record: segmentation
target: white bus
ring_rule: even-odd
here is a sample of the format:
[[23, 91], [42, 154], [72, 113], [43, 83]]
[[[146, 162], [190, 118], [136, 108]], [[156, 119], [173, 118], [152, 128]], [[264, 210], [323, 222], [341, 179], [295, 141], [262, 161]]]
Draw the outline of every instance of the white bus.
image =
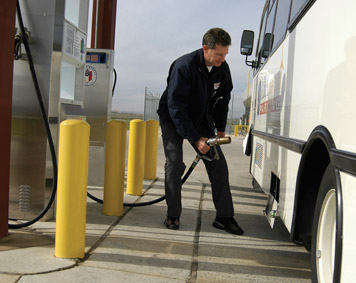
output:
[[273, 198], [272, 208], [268, 205], [268, 212], [273, 213], [275, 204], [277, 215], [281, 218], [294, 241], [303, 244], [311, 253], [313, 282], [356, 282], [356, 29], [356, 0], [267, 0], [263, 9], [255, 56], [251, 58], [253, 46], [253, 32], [245, 30], [241, 42], [241, 53], [246, 56], [246, 63], [253, 68], [253, 87], [250, 111], [250, 131], [246, 149], [250, 150], [251, 162], [250, 170], [255, 184], [259, 186]]

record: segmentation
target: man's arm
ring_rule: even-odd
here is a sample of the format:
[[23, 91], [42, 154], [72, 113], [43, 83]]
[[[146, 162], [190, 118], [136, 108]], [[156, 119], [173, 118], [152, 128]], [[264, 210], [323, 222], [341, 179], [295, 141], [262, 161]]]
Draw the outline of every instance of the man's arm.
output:
[[224, 132], [225, 130], [229, 105], [230, 100], [231, 96], [231, 92], [233, 87], [230, 70], [228, 64], [226, 63], [224, 67], [225, 67], [224, 72], [224, 77], [221, 83], [221, 84], [218, 95], [217, 96], [223, 98], [219, 100], [218, 100], [212, 110], [214, 119], [215, 126], [218, 132]]
[[169, 85], [167, 89], [167, 100], [169, 113], [178, 133], [184, 138], [189, 140], [189, 142], [194, 143], [198, 141], [201, 137], [194, 126], [188, 114], [189, 101], [190, 97], [189, 96], [191, 85], [190, 78], [189, 80], [190, 74], [188, 68], [185, 66], [179, 66], [178, 61], [171, 69], [170, 77], [169, 81]]

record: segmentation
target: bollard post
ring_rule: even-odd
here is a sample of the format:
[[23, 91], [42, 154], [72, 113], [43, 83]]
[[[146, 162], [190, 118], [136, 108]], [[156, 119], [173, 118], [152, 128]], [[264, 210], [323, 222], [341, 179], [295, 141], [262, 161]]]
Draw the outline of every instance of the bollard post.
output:
[[59, 149], [58, 156], [58, 178], [57, 201], [56, 231], [55, 240], [55, 256], [61, 258], [83, 258], [85, 251], [86, 208], [88, 171], [89, 145], [90, 125], [84, 121], [78, 120], [69, 120], [61, 122], [60, 126]]
[[152, 180], [156, 179], [157, 163], [158, 140], [158, 134], [159, 122], [156, 120], [148, 120], [146, 123], [146, 140], [145, 147], [144, 170], [144, 178], [147, 179]]
[[125, 184], [125, 168], [126, 148], [127, 126], [126, 122], [118, 120], [112, 120], [107, 123], [105, 161], [104, 189], [103, 206], [103, 214], [113, 216], [123, 216], [124, 182]]
[[144, 166], [145, 146], [146, 124], [145, 122], [139, 119], [131, 120], [130, 125], [128, 157], [127, 182], [127, 187], [126, 194], [138, 196], [142, 195], [143, 185]]
[[234, 128], [234, 136], [237, 136], [238, 132], [238, 125], [235, 125]]

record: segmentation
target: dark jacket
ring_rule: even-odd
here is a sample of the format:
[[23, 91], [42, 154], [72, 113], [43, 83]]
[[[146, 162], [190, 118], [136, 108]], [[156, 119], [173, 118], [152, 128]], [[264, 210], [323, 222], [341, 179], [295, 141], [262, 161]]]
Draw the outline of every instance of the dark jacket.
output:
[[162, 96], [159, 103], [159, 107], [157, 112], [161, 121], [173, 122], [179, 134], [190, 142], [194, 143], [203, 136], [197, 130], [202, 123], [207, 122], [219, 131], [224, 132], [227, 120], [228, 106], [231, 97], [232, 83], [229, 67], [226, 62], [222, 63], [220, 67], [213, 67], [210, 74], [206, 66], [203, 55], [203, 49], [199, 49], [191, 53], [182, 56], [172, 63], [167, 80], [167, 87]]

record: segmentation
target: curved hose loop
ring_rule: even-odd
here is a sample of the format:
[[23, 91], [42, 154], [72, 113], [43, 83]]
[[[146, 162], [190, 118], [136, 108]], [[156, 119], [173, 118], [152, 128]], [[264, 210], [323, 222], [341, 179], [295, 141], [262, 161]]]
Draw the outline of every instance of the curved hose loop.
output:
[[[125, 203], [122, 205], [129, 207], [138, 207], [151, 205], [162, 201], [165, 199], [165, 195], [161, 196], [161, 197], [151, 201], [138, 203]], [[202, 157], [202, 155], [198, 154], [197, 155], [195, 159], [192, 163], [190, 167], [183, 177], [182, 180], [182, 185], [183, 185], [190, 175]], [[97, 202], [102, 204], [103, 202], [103, 200], [97, 198], [89, 193], [87, 193], [87, 196], [93, 200]]]
[[[227, 144], [231, 143], [231, 137], [214, 137], [216, 138], [211, 138], [206, 141], [207, 144], [213, 149], [214, 155], [211, 159], [199, 153], [197, 155], [190, 167], [183, 177], [182, 179], [182, 183], [183, 185], [194, 169], [195, 167], [201, 159], [204, 159], [208, 161], [217, 160], [219, 159], [219, 155], [217, 150], [215, 147], [216, 145]], [[124, 203], [124, 206], [131, 207], [137, 207], [151, 205], [159, 202], [164, 200], [165, 199], [165, 195], [157, 199], [151, 201], [139, 203]], [[89, 193], [87, 193], [87, 196], [93, 200], [99, 203], [103, 203], [103, 200], [97, 198]]]
[[[41, 112], [42, 119], [43, 119], [50, 149], [52, 159], [53, 173], [53, 180], [52, 191], [51, 196], [45, 208], [33, 219], [23, 223], [17, 224], [8, 224], [8, 228], [13, 229], [17, 229], [29, 226], [36, 222], [40, 219], [46, 214], [53, 203], [54, 202], [57, 189], [57, 164], [55, 148], [50, 130], [49, 124], [47, 118], [47, 116], [42, 97], [32, 57], [28, 41], [27, 39], [24, 26], [19, 3], [19, 0], [17, 0], [17, 12], [18, 20], [20, 28], [22, 35], [22, 40], [25, 47], [26, 52], [28, 59], [29, 66], [36, 93], [40, 108]], [[17, 220], [15, 219], [8, 219], [11, 220]]]
[[117, 78], [117, 74], [115, 68], [113, 68], [114, 76], [114, 81], [112, 89], [112, 98], [114, 96], [114, 92], [116, 85]]

